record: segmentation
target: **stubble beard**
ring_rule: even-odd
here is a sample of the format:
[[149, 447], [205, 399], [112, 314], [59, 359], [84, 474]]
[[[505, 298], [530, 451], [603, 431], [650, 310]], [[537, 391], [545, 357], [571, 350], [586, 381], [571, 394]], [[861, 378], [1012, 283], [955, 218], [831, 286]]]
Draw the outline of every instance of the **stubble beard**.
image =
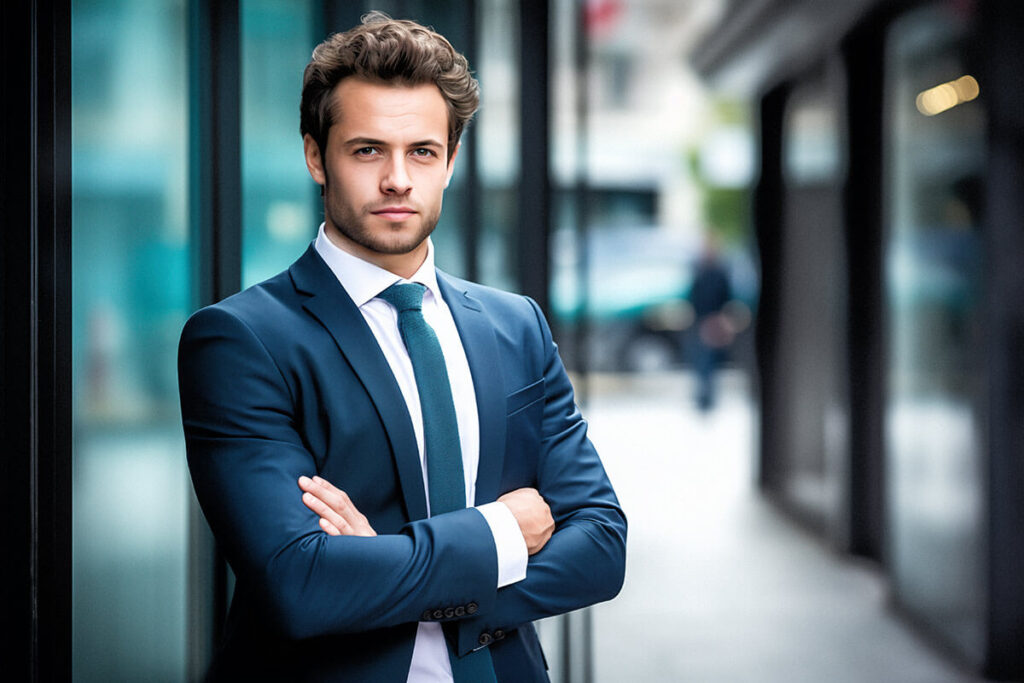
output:
[[404, 223], [393, 223], [387, 228], [373, 228], [368, 224], [373, 221], [388, 224], [385, 220], [373, 215], [372, 211], [381, 209], [388, 204], [371, 205], [356, 209], [342, 199], [332, 200], [332, 194], [328, 188], [325, 203], [325, 210], [329, 224], [335, 228], [340, 235], [363, 248], [375, 253], [393, 255], [410, 253], [422, 244], [435, 228], [440, 216], [440, 207], [432, 213], [418, 213], [419, 227], [415, 232], [410, 234]]

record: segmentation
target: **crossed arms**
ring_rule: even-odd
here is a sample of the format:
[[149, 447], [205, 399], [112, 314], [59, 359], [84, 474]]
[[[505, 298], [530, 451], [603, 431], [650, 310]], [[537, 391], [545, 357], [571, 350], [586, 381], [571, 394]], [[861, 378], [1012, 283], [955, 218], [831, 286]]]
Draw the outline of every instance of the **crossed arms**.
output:
[[[319, 476], [309, 477], [303, 476], [298, 479], [299, 488], [303, 491], [302, 500], [305, 505], [319, 516], [319, 524], [324, 531], [333, 536], [357, 536], [372, 537], [378, 535], [367, 519], [357, 508], [346, 493]], [[524, 487], [500, 496], [497, 501], [506, 505], [515, 517], [523, 536], [529, 556], [535, 554], [547, 543], [555, 528], [550, 508], [535, 488]]]
[[[531, 553], [525, 580], [498, 590], [495, 543], [484, 517], [472, 507], [408, 523], [373, 538], [363, 499], [372, 489], [363, 488], [356, 506], [333, 508], [330, 501], [346, 501], [326, 485], [312, 480], [302, 488], [326, 507], [300, 506], [294, 486], [299, 477], [320, 471], [307, 434], [300, 431], [306, 418], [296, 414], [298, 401], [309, 400], [308, 414], [317, 415], [313, 399], [300, 395], [289, 380], [307, 369], [288, 366], [299, 354], [283, 351], [244, 318], [246, 312], [222, 306], [202, 310], [185, 326], [179, 356], [182, 409], [190, 468], [198, 498], [214, 533], [241, 582], [266, 595], [271, 624], [285, 639], [358, 632], [419, 621], [426, 608], [474, 601], [480, 608], [475, 615], [460, 616], [459, 654], [477, 647], [476, 635], [485, 628], [512, 629], [524, 623], [614, 597], [621, 585], [624, 569], [625, 521], [596, 453], [586, 437], [586, 425], [574, 407], [571, 387], [538, 310], [537, 344], [546, 392], [536, 427], [536, 471], [529, 466], [534, 489], [515, 489], [500, 498], [515, 515]], [[343, 372], [331, 368], [333, 387], [345, 381]], [[382, 433], [378, 447], [386, 453], [387, 444]], [[336, 481], [350, 493], [352, 482]]]

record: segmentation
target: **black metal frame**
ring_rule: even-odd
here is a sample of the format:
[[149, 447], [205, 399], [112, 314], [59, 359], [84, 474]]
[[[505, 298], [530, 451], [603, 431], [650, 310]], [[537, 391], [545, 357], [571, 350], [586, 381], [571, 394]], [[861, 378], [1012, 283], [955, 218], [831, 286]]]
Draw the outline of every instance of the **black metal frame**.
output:
[[201, 305], [212, 303], [238, 291], [241, 285], [241, 180], [240, 21], [238, 0], [195, 0], [190, 9], [190, 117], [193, 132], [190, 147], [190, 207], [198, 300]]
[[[241, 288], [242, 210], [241, 179], [241, 54], [239, 0], [192, 0], [189, 9], [190, 127], [189, 162], [191, 234], [194, 302], [201, 306], [211, 304], [235, 293]], [[202, 678], [222, 633], [229, 601], [229, 569], [194, 498], [190, 500], [187, 603], [187, 651], [189, 676], [196, 681]]]
[[779, 489], [784, 454], [776, 430], [766, 427], [784, 423], [783, 411], [786, 404], [781, 395], [780, 372], [776, 370], [782, 285], [785, 276], [782, 270], [783, 186], [782, 167], [783, 142], [782, 137], [785, 108], [791, 89], [785, 83], [765, 93], [759, 103], [759, 125], [760, 175], [754, 191], [753, 208], [756, 225], [755, 235], [761, 267], [761, 287], [755, 333], [760, 399], [760, 448], [757, 477], [761, 490], [770, 491]]
[[550, 249], [549, 245], [551, 192], [549, 164], [550, 137], [549, 58], [549, 0], [521, 0], [519, 5], [520, 37], [520, 178], [516, 251], [516, 268], [520, 291], [534, 299], [545, 313], [549, 313]]
[[846, 79], [847, 172], [843, 187], [843, 217], [847, 264], [847, 291], [856, 295], [847, 296], [847, 371], [850, 378], [848, 389], [850, 423], [857, 426], [850, 431], [847, 548], [853, 554], [880, 561], [884, 561], [886, 507], [884, 470], [885, 359], [883, 261], [883, 192], [879, 179], [883, 177], [883, 109], [877, 104], [883, 100], [884, 80], [884, 27], [892, 17], [879, 12], [862, 22], [840, 45]]
[[1024, 245], [1024, 97], [1019, 86], [1024, 64], [1021, 42], [1024, 35], [1024, 5], [1014, 0], [989, 0], [981, 4], [978, 46], [989, 119], [988, 154], [984, 215], [987, 256], [986, 307], [987, 342], [983, 351], [987, 362], [987, 407], [988, 569], [986, 674], [1002, 679], [1024, 680], [1024, 558], [1024, 359], [1024, 269], [1020, 268]]
[[67, 0], [3, 3], [2, 18], [4, 124], [0, 210], [4, 218], [2, 280], [3, 308], [0, 338], [3, 353], [1, 410], [4, 417], [4, 454], [0, 472], [5, 562], [3, 574], [4, 676], [12, 680], [61, 681], [71, 678], [71, 365], [70, 74], [70, 8]]

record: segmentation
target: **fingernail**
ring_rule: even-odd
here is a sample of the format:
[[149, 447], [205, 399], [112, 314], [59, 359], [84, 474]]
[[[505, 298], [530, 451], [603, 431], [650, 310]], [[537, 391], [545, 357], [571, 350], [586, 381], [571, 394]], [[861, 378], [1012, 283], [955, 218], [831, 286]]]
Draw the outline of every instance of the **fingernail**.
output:
[[313, 495], [307, 492], [302, 495], [302, 500], [305, 502], [309, 502], [313, 500]]
[[303, 475], [304, 476], [300, 476], [298, 480], [300, 484], [305, 484], [311, 480], [307, 477]]
[[311, 479], [318, 484], [322, 484], [324, 480], [319, 477], [320, 476], [315, 476]]

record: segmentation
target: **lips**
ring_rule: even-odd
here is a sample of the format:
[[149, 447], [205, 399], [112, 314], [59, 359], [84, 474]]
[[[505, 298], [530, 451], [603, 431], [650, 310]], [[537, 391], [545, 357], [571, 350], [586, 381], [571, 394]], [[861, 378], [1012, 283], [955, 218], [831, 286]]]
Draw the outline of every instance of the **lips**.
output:
[[371, 211], [372, 214], [390, 221], [402, 221], [416, 214], [415, 210], [411, 208], [403, 206], [388, 206], [375, 210]]

